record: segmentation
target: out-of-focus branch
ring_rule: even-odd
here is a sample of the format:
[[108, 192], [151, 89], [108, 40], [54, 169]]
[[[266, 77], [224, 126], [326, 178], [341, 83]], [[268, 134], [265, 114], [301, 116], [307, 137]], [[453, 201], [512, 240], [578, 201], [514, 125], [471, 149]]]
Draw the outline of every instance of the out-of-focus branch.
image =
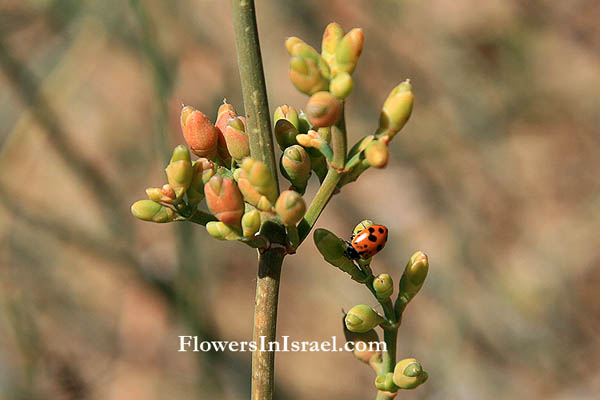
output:
[[128, 225], [122, 221], [128, 217], [118, 205], [120, 204], [119, 196], [108, 181], [89, 160], [82, 156], [69, 139], [66, 131], [61, 124], [57, 115], [41, 92], [39, 82], [23, 63], [13, 56], [3, 37], [0, 37], [0, 67], [17, 94], [26, 105], [32, 109], [32, 115], [46, 132], [49, 137], [49, 142], [64, 160], [79, 177], [82, 183], [97, 197], [108, 220], [111, 228], [115, 232], [123, 232]]

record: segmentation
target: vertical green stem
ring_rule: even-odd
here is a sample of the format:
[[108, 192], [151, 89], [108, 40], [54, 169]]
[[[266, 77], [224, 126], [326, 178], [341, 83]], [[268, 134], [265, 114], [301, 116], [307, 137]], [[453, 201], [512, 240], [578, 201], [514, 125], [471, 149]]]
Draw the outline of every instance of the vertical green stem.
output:
[[[266, 163], [277, 185], [278, 180], [264, 75], [253, 0], [231, 0], [239, 67], [250, 146], [251, 157]], [[256, 295], [253, 338], [259, 344], [264, 336], [265, 342], [274, 341], [276, 337], [277, 305], [281, 268], [285, 254], [284, 246], [271, 248], [259, 255], [259, 262]], [[253, 400], [269, 400], [273, 399], [274, 377], [274, 353], [257, 350], [252, 355], [252, 387], [251, 391]]]
[[270, 119], [265, 81], [256, 21], [254, 0], [232, 0], [232, 7], [239, 67], [250, 145], [251, 157], [263, 161], [269, 168], [276, 182], [278, 181]]
[[386, 319], [394, 325], [390, 328], [384, 328], [384, 340], [387, 347], [387, 351], [383, 352], [382, 356], [383, 360], [383, 372], [393, 372], [396, 361], [396, 346], [398, 330], [398, 326], [393, 305], [390, 298], [383, 300], [379, 300], [383, 307], [383, 308]]
[[254, 322], [253, 341], [259, 345], [259, 349], [252, 354], [252, 380], [251, 399], [256, 400], [272, 400], [274, 393], [274, 352], [260, 350], [261, 343], [268, 343], [276, 340], [276, 328], [278, 296], [281, 268], [285, 252], [283, 248], [273, 248], [259, 255], [258, 275], [256, 292]]

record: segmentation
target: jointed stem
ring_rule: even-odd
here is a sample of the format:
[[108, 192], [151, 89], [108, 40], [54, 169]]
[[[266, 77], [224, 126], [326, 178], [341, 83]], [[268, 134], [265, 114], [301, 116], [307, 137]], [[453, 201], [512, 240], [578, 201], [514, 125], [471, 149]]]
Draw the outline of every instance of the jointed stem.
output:
[[232, 0], [232, 7], [239, 67], [250, 145], [250, 152], [252, 157], [265, 163], [269, 168], [276, 182], [278, 181], [271, 128], [266, 88], [256, 21], [254, 0]]
[[[259, 255], [259, 263], [255, 305], [253, 340], [260, 346], [261, 342], [267, 343], [276, 340], [276, 329], [278, 294], [281, 268], [285, 252], [283, 248], [273, 248]], [[252, 400], [269, 400], [273, 398], [274, 378], [274, 352], [262, 351], [258, 350], [253, 352], [252, 357]]]
[[[251, 156], [267, 165], [278, 188], [278, 181], [265, 82], [253, 0], [232, 0], [232, 7], [238, 58], [250, 147]], [[259, 344], [262, 336], [266, 342], [275, 340], [276, 330], [278, 295], [281, 268], [286, 248], [282, 247], [272, 247], [259, 255], [259, 266], [257, 283], [253, 338]], [[255, 351], [252, 355], [252, 400], [269, 400], [273, 399], [274, 375], [274, 352]], [[273, 242], [271, 237], [267, 238]]]

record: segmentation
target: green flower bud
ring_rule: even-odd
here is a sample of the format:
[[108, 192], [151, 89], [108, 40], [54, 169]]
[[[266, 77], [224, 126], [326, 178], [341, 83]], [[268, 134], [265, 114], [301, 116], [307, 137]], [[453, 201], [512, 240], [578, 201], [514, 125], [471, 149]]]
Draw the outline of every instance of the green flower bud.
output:
[[177, 199], [180, 199], [184, 192], [187, 190], [191, 183], [193, 172], [190, 154], [187, 148], [181, 144], [175, 147], [169, 164], [166, 169], [167, 178], [169, 183], [175, 192]]
[[274, 121], [275, 123], [280, 120], [286, 120], [290, 122], [297, 130], [299, 125], [298, 114], [295, 108], [291, 106], [285, 105], [277, 107], [274, 113]]
[[295, 145], [288, 147], [284, 151], [280, 163], [282, 173], [292, 184], [294, 189], [300, 193], [304, 193], [311, 173], [311, 162], [309, 156], [302, 146]]
[[290, 68], [289, 73], [290, 79], [296, 88], [299, 91], [308, 95], [327, 89], [329, 85], [329, 80], [322, 75], [318, 65], [315, 61], [309, 58], [295, 57], [290, 58]]
[[219, 135], [217, 129], [202, 112], [196, 110], [189, 106], [185, 106], [182, 110], [181, 115], [181, 125], [185, 140], [193, 153], [200, 157], [212, 158], [216, 155]]
[[301, 133], [307, 133], [310, 129], [311, 131], [312, 127], [306, 115], [302, 110], [299, 114], [298, 119], [299, 124], [298, 127], [298, 132]]
[[336, 49], [335, 60], [338, 70], [333, 72], [343, 72], [352, 73], [355, 68], [362, 51], [364, 40], [362, 29], [358, 28], [353, 29], [344, 36], [339, 43]]
[[215, 173], [215, 166], [213, 162], [205, 158], [201, 158], [193, 162], [193, 174], [192, 181], [189, 188], [186, 192], [189, 204], [196, 207], [205, 197], [204, 190], [204, 186]]
[[155, 202], [159, 202], [163, 201], [163, 196], [161, 188], [151, 187], [146, 189], [146, 193], [149, 199]]
[[275, 210], [277, 214], [281, 219], [284, 225], [289, 226], [295, 226], [303, 217], [306, 211], [306, 205], [304, 200], [298, 192], [291, 190], [286, 190], [281, 193], [275, 205]]
[[242, 163], [237, 182], [239, 188], [247, 202], [263, 211], [271, 211], [274, 204], [277, 199], [277, 186], [267, 166], [262, 162], [247, 156]]
[[[374, 355], [379, 354], [377, 351], [372, 351], [369, 347], [369, 343], [379, 342], [379, 337], [376, 331], [373, 329], [363, 333], [352, 332], [348, 330], [345, 324], [345, 314], [342, 326], [343, 324], [344, 335], [347, 342], [351, 342], [355, 343], [353, 353], [356, 358], [365, 363], [369, 363]], [[362, 346], [355, 345], [359, 342], [365, 343], [364, 350]], [[362, 351], [359, 349], [363, 349]]]
[[345, 272], [349, 274], [355, 280], [362, 282], [365, 278], [364, 273], [356, 266], [352, 260], [345, 256], [345, 252], [347, 245], [344, 241], [331, 232], [325, 229], [316, 229], [313, 235], [314, 241], [319, 251], [327, 262]]
[[241, 160], [250, 155], [249, 140], [247, 133], [246, 134], [244, 124], [240, 118], [236, 117], [229, 120], [225, 129], [224, 134], [229, 153], [236, 161]]
[[232, 226], [220, 221], [211, 221], [206, 224], [206, 228], [208, 233], [213, 237], [219, 240], [239, 240], [242, 238], [239, 233], [236, 227]]
[[261, 215], [258, 210], [254, 209], [247, 212], [243, 215], [241, 223], [242, 227], [243, 235], [245, 238], [249, 238], [253, 236], [260, 229], [261, 223]]
[[380, 274], [374, 279], [373, 283], [373, 287], [376, 293], [376, 297], [381, 300], [388, 298], [393, 294], [394, 287], [392, 278], [387, 274]]
[[353, 236], [356, 235], [374, 224], [375, 223], [371, 220], [365, 219], [356, 225], [354, 229], [352, 234]]
[[298, 37], [292, 36], [293, 37], [288, 37], [285, 42], [285, 47], [289, 54], [293, 56], [293, 50], [295, 45], [297, 44], [304, 43], [304, 41]]
[[377, 376], [375, 380], [375, 385], [378, 390], [389, 392], [395, 392], [398, 390], [398, 386], [395, 385], [393, 379], [393, 373], [389, 372], [384, 375], [380, 376]]
[[285, 119], [280, 119], [276, 121], [274, 129], [274, 135], [279, 146], [281, 150], [282, 150], [297, 143], [296, 138], [298, 131], [293, 124], [289, 121]]
[[393, 89], [384, 103], [379, 120], [379, 127], [377, 131], [378, 136], [387, 136], [391, 138], [406, 124], [411, 114], [413, 107], [414, 97], [412, 91], [412, 87], [408, 79], [401, 83]]
[[342, 28], [338, 23], [332, 22], [325, 29], [322, 40], [322, 55], [324, 59], [328, 62], [329, 66], [333, 68], [335, 64], [335, 54], [337, 46], [344, 36], [344, 32]]
[[402, 308], [416, 295], [423, 285], [428, 272], [429, 266], [427, 255], [420, 251], [418, 251], [412, 255], [401, 278], [399, 286], [399, 296], [397, 302], [403, 302]]
[[315, 49], [300, 39], [295, 37], [291, 37], [286, 40], [286, 47], [289, 53], [293, 57], [299, 57], [303, 59], [313, 61], [318, 68], [319, 72], [324, 79], [328, 80], [331, 76], [330, 69], [327, 63], [318, 53]]
[[134, 203], [131, 207], [131, 213], [137, 218], [146, 221], [160, 223], [171, 222], [175, 218], [175, 214], [173, 210], [154, 201], [150, 200], [141, 200]]
[[156, 202], [161, 202], [171, 204], [176, 204], [176, 194], [174, 190], [170, 184], [166, 184], [161, 188], [147, 188], [146, 193], [149, 199]]
[[334, 125], [340, 119], [342, 111], [342, 103], [333, 95], [326, 91], [321, 91], [313, 94], [310, 98], [306, 106], [306, 114], [311, 125], [316, 128], [330, 126]]
[[345, 325], [349, 331], [361, 333], [369, 331], [385, 321], [385, 319], [369, 306], [365, 305], [357, 305], [350, 309], [346, 315], [345, 320]]
[[354, 83], [352, 78], [350, 74], [346, 72], [340, 72], [335, 78], [331, 80], [329, 87], [329, 91], [336, 97], [341, 100], [342, 100], [348, 97], [352, 91], [354, 87]]
[[240, 226], [240, 222], [244, 209], [244, 202], [241, 193], [232, 178], [225, 178], [218, 174], [212, 177], [204, 187], [207, 206], [213, 215], [222, 222], [229, 225]]
[[422, 368], [421, 364], [415, 358], [408, 358], [397, 363], [394, 369], [393, 378], [394, 384], [403, 389], [413, 389], [425, 382], [428, 378], [428, 374]]
[[389, 151], [387, 143], [382, 140], [372, 140], [368, 145], [365, 150], [365, 156], [370, 165], [376, 168], [382, 168], [386, 166], [389, 158]]

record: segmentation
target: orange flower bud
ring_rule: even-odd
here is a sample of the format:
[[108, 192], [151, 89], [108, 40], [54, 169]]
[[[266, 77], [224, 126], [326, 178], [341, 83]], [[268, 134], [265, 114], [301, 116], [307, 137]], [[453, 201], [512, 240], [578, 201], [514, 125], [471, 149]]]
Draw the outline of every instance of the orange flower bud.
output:
[[203, 113], [189, 106], [185, 106], [182, 110], [181, 115], [181, 125], [185, 140], [193, 153], [200, 157], [213, 158], [216, 154], [219, 134], [217, 129]]
[[244, 203], [240, 192], [232, 178], [225, 178], [220, 175], [214, 175], [204, 187], [207, 205], [212, 214], [221, 221], [226, 224], [236, 226], [240, 226], [241, 218], [244, 211]]

